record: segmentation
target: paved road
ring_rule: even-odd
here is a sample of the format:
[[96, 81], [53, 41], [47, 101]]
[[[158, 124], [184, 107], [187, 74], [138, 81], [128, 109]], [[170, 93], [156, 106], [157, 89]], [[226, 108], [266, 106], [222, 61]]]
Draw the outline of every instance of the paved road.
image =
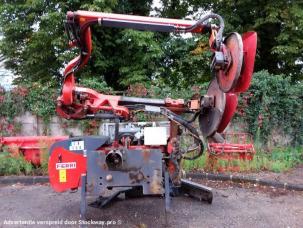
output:
[[[173, 213], [169, 214], [165, 218], [163, 199], [156, 197], [120, 201], [116, 202], [106, 209], [101, 209], [89, 208], [88, 216], [92, 221], [105, 222], [115, 222], [122, 225], [112, 225], [103, 227], [137, 227], [141, 228], [152, 227], [276, 227], [303, 227], [303, 193], [286, 192], [273, 197], [272, 194], [232, 186], [225, 186], [218, 189], [214, 190], [214, 200], [212, 206], [206, 203], [202, 203], [186, 197], [174, 198], [172, 203]], [[4, 225], [4, 222], [23, 221], [35, 223], [35, 227], [41, 227], [41, 225], [37, 225], [38, 221], [55, 221], [62, 222], [77, 223], [77, 225], [71, 225], [68, 227], [79, 227], [79, 193], [56, 193], [47, 185], [36, 185], [32, 186], [15, 185], [0, 187], [0, 227], [19, 227], [14, 225]], [[43, 227], [57, 227], [54, 225], [50, 226], [46, 225]]]

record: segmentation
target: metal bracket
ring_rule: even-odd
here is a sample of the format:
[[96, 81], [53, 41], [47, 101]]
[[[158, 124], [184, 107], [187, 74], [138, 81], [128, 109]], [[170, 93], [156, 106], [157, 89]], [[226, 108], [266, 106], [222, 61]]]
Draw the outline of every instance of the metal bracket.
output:
[[166, 170], [164, 175], [165, 191], [165, 212], [168, 212], [170, 209], [171, 202], [170, 191], [171, 189], [170, 188], [169, 175], [167, 171]]
[[202, 97], [201, 102], [201, 107], [204, 108], [210, 108], [214, 107], [215, 103], [215, 98], [214, 96], [210, 96], [206, 95]]
[[116, 192], [115, 193], [108, 197], [104, 197], [100, 196], [96, 201], [88, 205], [96, 208], [103, 208], [107, 206], [116, 199], [117, 199], [117, 198], [120, 194], [125, 193], [128, 191], [132, 190], [132, 188], [127, 188]]
[[81, 192], [80, 209], [80, 219], [81, 219], [85, 220], [86, 218], [87, 207], [86, 192], [86, 174], [82, 174], [81, 177]]
[[200, 201], [205, 201], [209, 203], [210, 204], [212, 203], [213, 197], [212, 188], [207, 187], [203, 185], [190, 181], [189, 180], [181, 179], [181, 184], [180, 193], [186, 194], [193, 198], [194, 198]]

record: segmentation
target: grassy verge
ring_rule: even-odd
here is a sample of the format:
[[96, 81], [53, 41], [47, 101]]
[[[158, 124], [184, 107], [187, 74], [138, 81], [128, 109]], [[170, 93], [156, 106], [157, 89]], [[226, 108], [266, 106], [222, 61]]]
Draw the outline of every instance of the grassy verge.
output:
[[0, 176], [17, 175], [35, 175], [33, 176], [40, 175], [48, 175], [48, 162], [47, 164], [48, 158], [47, 153], [42, 153], [41, 167], [35, 167], [29, 162], [25, 160], [23, 156], [19, 155], [14, 155], [8, 152], [1, 152], [0, 155]]
[[9, 153], [8, 152], [4, 152], [0, 154], [0, 175], [30, 175], [33, 171], [34, 167], [21, 156], [13, 156]]
[[[238, 160], [228, 161], [217, 159], [215, 162], [209, 159], [206, 152], [205, 154], [199, 158], [193, 161], [183, 161], [182, 166], [186, 171], [201, 170], [209, 171], [213, 172], [225, 170], [230, 171], [232, 167], [238, 167], [237, 172], [257, 172], [262, 170], [266, 170], [276, 172], [284, 172], [294, 167], [299, 164], [303, 164], [303, 146], [294, 148], [289, 147], [285, 148], [275, 148], [270, 153], [266, 153], [259, 150], [252, 161], [242, 161]], [[42, 162], [41, 166], [37, 168], [33, 166], [20, 155], [16, 155], [6, 152], [0, 152], [0, 175], [47, 175], [48, 157], [47, 148], [46, 151], [42, 151]]]
[[232, 171], [234, 166], [238, 172], [256, 172], [264, 170], [276, 172], [284, 172], [294, 167], [299, 164], [303, 164], [303, 146], [297, 147], [277, 148], [273, 149], [270, 153], [266, 153], [260, 150], [256, 153], [252, 161], [247, 161], [235, 160], [229, 161], [223, 160], [219, 158], [214, 161], [214, 159], [209, 159], [206, 153], [198, 159], [194, 161], [183, 161], [182, 167], [187, 171], [202, 170], [215, 172], [218, 171]]

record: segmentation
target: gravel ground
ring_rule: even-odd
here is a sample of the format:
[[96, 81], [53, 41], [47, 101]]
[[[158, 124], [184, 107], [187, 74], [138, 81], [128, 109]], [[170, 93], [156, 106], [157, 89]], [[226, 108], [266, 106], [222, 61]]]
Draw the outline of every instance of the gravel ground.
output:
[[249, 174], [245, 174], [245, 175], [255, 177], [262, 179], [266, 179], [273, 180], [281, 182], [285, 182], [295, 184], [303, 184], [303, 164], [301, 164], [294, 168], [289, 170], [289, 171], [281, 173], [277, 173], [266, 171], [268, 172], [263, 171], [263, 172]]
[[[303, 193], [278, 190], [256, 186], [249, 186], [237, 185], [226, 182], [202, 181], [208, 185], [214, 187], [214, 197], [213, 204], [202, 203], [186, 197], [173, 198], [172, 205], [172, 212], [165, 216], [164, 209], [164, 200], [159, 197], [152, 197], [140, 198], [115, 202], [105, 209], [97, 209], [89, 207], [88, 214], [88, 221], [100, 222], [115, 222], [120, 225], [108, 225], [103, 227], [137, 227], [141, 228], [154, 227], [276, 227], [302, 227], [303, 221]], [[0, 227], [22, 227], [14, 225], [4, 225], [5, 222], [18, 221], [20, 220], [35, 223], [34, 227], [42, 227], [41, 225], [37, 225], [38, 221], [52, 221], [76, 223], [68, 227], [79, 227], [79, 206], [80, 196], [79, 192], [75, 193], [56, 193], [47, 185], [34, 185], [30, 186], [16, 185], [10, 186], [0, 186], [0, 193], [1, 204], [0, 217]], [[48, 227], [59, 227], [59, 225], [52, 225]]]

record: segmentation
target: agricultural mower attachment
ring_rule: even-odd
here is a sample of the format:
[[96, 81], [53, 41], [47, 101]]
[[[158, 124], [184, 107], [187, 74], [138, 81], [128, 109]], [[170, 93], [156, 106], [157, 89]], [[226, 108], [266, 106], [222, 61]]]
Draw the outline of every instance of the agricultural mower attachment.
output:
[[[166, 209], [170, 206], [170, 196], [184, 193], [201, 200], [212, 201], [212, 193], [210, 189], [181, 178], [181, 171], [180, 164], [182, 159], [194, 160], [203, 154], [204, 144], [198, 131], [192, 124], [198, 118], [200, 126], [200, 131], [205, 139], [217, 142], [223, 141], [221, 134], [229, 123], [237, 107], [237, 95], [247, 90], [252, 77], [256, 47], [257, 37], [255, 32], [248, 32], [241, 36], [235, 32], [223, 37], [224, 23], [220, 15], [209, 14], [196, 21], [183, 20], [115, 14], [80, 11], [68, 12], [65, 24], [70, 46], [77, 46], [80, 50], [80, 54], [67, 65], [64, 71], [61, 94], [57, 101], [57, 113], [62, 117], [69, 119], [111, 119], [115, 124], [115, 130], [113, 139], [106, 134], [101, 136], [86, 136], [68, 139], [54, 144], [50, 150], [49, 169], [50, 183], [56, 191], [61, 192], [81, 187], [81, 216], [85, 216], [86, 206], [86, 195], [93, 195], [99, 197], [93, 206], [103, 206], [123, 192], [125, 196], [142, 195], [165, 195]], [[75, 83], [75, 72], [82, 68], [88, 61], [92, 52], [91, 31], [91, 26], [96, 24], [105, 27], [130, 28], [140, 30], [181, 33], [190, 33], [205, 34], [209, 36], [210, 49], [213, 53], [210, 66], [213, 77], [205, 96], [197, 95], [193, 99], [186, 101], [182, 99], [154, 99], [105, 95], [88, 88], [78, 87]], [[157, 123], [143, 125], [136, 130], [120, 131], [121, 121], [129, 121], [133, 111], [141, 111], [163, 115], [168, 119], [169, 126], [164, 127]], [[194, 138], [195, 146], [186, 150], [181, 149], [180, 142], [182, 128]], [[218, 25], [208, 23], [210, 18], [218, 21]], [[184, 113], [191, 115], [191, 119], [186, 119], [180, 115]]]

